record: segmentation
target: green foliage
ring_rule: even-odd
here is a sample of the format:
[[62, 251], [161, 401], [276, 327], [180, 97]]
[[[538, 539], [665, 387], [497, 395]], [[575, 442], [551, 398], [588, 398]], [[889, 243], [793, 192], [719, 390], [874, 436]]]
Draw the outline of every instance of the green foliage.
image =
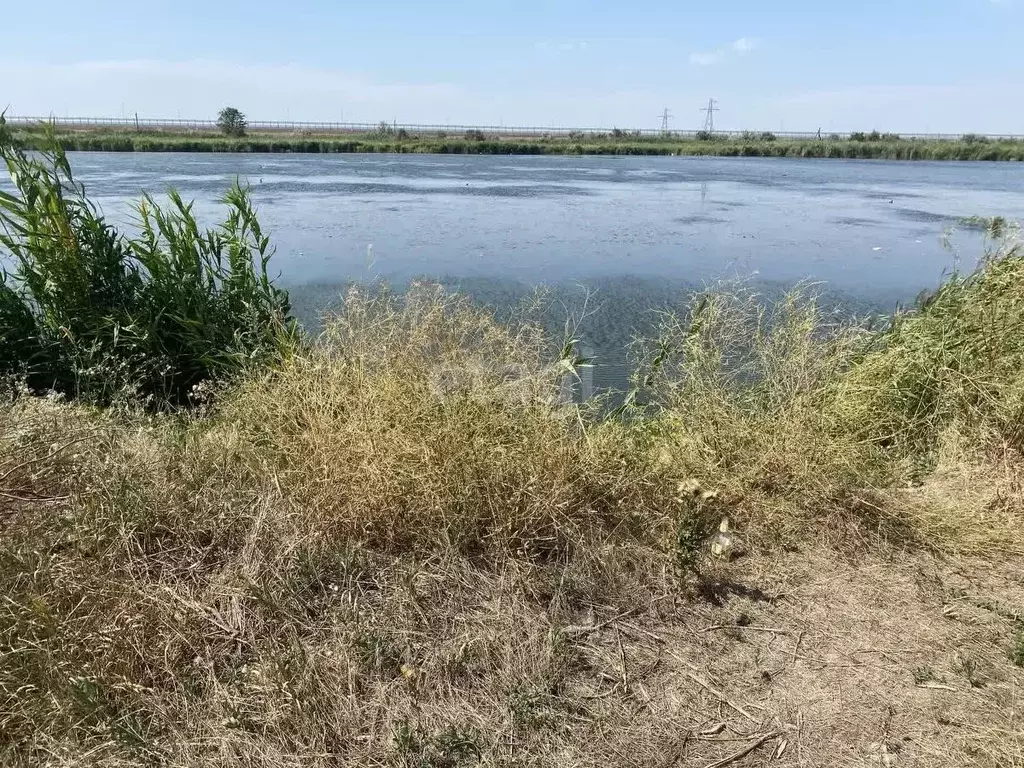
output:
[[881, 133], [874, 129], [871, 133], [858, 132], [850, 133], [850, 140], [858, 142], [886, 142], [901, 141], [900, 134], [890, 133]]
[[245, 136], [247, 124], [246, 116], [236, 108], [232, 107], [225, 107], [219, 112], [217, 123], [219, 128], [223, 134], [230, 137], [239, 138]]
[[[132, 151], [211, 152], [354, 153], [399, 152], [450, 154], [556, 155], [563, 154], [607, 155], [682, 155], [884, 159], [901, 160], [1024, 160], [1024, 142], [1012, 140], [969, 141], [957, 140], [904, 140], [892, 134], [878, 134], [876, 139], [868, 141], [868, 134], [856, 133], [848, 141], [833, 133], [827, 142], [811, 139], [769, 138], [774, 134], [749, 132], [738, 141], [704, 132], [690, 138], [675, 134], [653, 136], [619, 130], [608, 135], [521, 137], [490, 137], [475, 129], [456, 137], [443, 132], [407, 137], [385, 122], [375, 130], [360, 134], [323, 134], [319, 135], [263, 134], [256, 136], [232, 137], [216, 134], [121, 133], [108, 131], [80, 132], [58, 136], [65, 150], [128, 152]], [[45, 146], [46, 137], [29, 129], [21, 134], [29, 146]]]
[[1013, 644], [1011, 648], [1010, 655], [1011, 661], [1018, 667], [1024, 668], [1024, 628], [1020, 628], [1016, 633]]
[[709, 505], [698, 495], [684, 494], [679, 500], [680, 507], [675, 520], [673, 545], [674, 565], [678, 576], [684, 579], [699, 573], [702, 557], [710, 537], [720, 521], [709, 514]]
[[29, 155], [16, 146], [0, 117], [0, 152], [16, 191], [0, 194], [0, 244], [12, 257], [13, 267], [0, 281], [0, 373], [24, 376], [32, 389], [56, 391], [103, 404], [126, 394], [141, 395], [157, 407], [187, 403], [196, 384], [232, 375], [279, 353], [291, 331], [288, 296], [271, 284], [267, 269], [272, 251], [245, 190], [235, 185], [222, 199], [229, 212], [220, 227], [202, 232], [192, 213], [192, 206], [171, 190], [166, 208], [145, 195], [136, 208], [140, 235], [128, 238], [110, 225], [76, 182], [63, 150], [53, 142], [37, 155]]
[[849, 431], [884, 446], [901, 446], [907, 450], [931, 450], [947, 428], [966, 430], [982, 439], [993, 436], [1018, 448], [1024, 443], [1024, 248], [1011, 240], [987, 258], [981, 269], [969, 275], [954, 275], [915, 311], [897, 316], [887, 330], [872, 339], [872, 348], [844, 377], [837, 407]]
[[408, 768], [453, 768], [478, 764], [482, 755], [479, 745], [480, 736], [471, 729], [450, 726], [436, 733], [428, 733], [421, 728], [410, 725], [407, 721], [396, 723], [393, 732], [394, 744], [402, 765]]

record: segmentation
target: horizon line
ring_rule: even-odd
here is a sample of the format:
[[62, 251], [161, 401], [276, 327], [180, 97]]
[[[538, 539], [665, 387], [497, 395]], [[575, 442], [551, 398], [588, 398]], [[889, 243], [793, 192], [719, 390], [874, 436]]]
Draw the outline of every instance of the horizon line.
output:
[[[301, 130], [318, 129], [326, 132], [349, 133], [372, 131], [384, 125], [393, 130], [437, 132], [477, 130], [506, 135], [541, 136], [545, 134], [566, 136], [576, 132], [586, 135], [609, 134], [616, 130], [643, 136], [697, 136], [703, 129], [678, 129], [606, 127], [586, 127], [465, 124], [430, 124], [408, 123], [391, 120], [372, 122], [267, 120], [247, 120], [247, 128], [254, 131], [271, 131], [277, 129], [290, 129]], [[198, 129], [217, 129], [217, 121], [210, 119], [172, 118], [145, 118], [135, 114], [131, 117], [33, 116], [6, 116], [7, 123], [14, 125], [51, 124], [58, 126], [83, 127], [123, 126], [135, 129], [176, 127]], [[786, 138], [825, 139], [833, 137], [847, 138], [853, 134], [876, 132], [904, 138], [937, 139], [955, 139], [970, 135], [993, 139], [1024, 139], [1024, 134], [1007, 134], [974, 132], [958, 133], [882, 131], [875, 128], [870, 131], [795, 131], [752, 129], [715, 129], [711, 134], [731, 138], [742, 138], [744, 134], [767, 134]]]

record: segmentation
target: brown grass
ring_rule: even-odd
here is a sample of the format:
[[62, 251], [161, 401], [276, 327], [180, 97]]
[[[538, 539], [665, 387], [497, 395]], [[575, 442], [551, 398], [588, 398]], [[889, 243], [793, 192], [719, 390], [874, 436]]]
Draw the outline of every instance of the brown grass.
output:
[[[838, 410], [840, 383], [865, 357], [862, 329], [815, 330], [813, 306], [795, 299], [770, 318], [739, 298], [702, 309], [693, 322], [669, 321], [667, 336], [687, 357], [653, 379], [659, 414], [609, 420], [560, 396], [569, 363], [529, 322], [503, 327], [462, 301], [421, 286], [405, 297], [353, 293], [321, 342], [215, 396], [207, 410], [187, 417], [106, 411], [13, 393], [0, 407], [0, 763], [15, 766], [598, 766], [691, 766], [746, 765], [868, 765], [1024, 766], [1019, 708], [1024, 672], [1010, 660], [1024, 605], [1020, 461], [993, 418], [980, 440], [968, 421], [942, 418], [923, 469], [908, 448], [842, 429], [850, 410]], [[705, 536], [723, 513], [735, 517], [748, 555], [733, 563], [708, 563]], [[679, 485], [693, 478], [718, 496], [681, 495]]]

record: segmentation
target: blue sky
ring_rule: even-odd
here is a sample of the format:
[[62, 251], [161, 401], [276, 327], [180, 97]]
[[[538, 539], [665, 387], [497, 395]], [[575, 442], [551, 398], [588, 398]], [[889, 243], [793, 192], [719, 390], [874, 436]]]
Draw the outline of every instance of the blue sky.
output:
[[676, 129], [700, 127], [700, 107], [713, 95], [719, 102], [718, 124], [721, 128], [779, 130], [867, 130], [1024, 133], [1024, 44], [1024, 0], [860, 0], [844, 2], [793, 0], [648, 1], [518, 0], [411, 2], [180, 0], [172, 2], [49, 0], [37, 3], [15, 2], [0, 15], [5, 32], [0, 55], [0, 102], [11, 114], [178, 117], [212, 116], [224, 104], [236, 105], [254, 119], [331, 120], [525, 125], [658, 127], [661, 109], [670, 108]]

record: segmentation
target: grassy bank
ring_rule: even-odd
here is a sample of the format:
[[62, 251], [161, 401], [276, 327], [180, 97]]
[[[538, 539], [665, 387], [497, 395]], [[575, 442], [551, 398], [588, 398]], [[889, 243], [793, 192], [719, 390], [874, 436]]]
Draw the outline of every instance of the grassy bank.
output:
[[[95, 130], [60, 134], [59, 138], [65, 149], [90, 151], [312, 153], [419, 153], [442, 154], [585, 155], [712, 155], [716, 156], [846, 158], [907, 160], [1024, 160], [1024, 141], [993, 141], [967, 136], [960, 140], [904, 139], [888, 135], [852, 140], [839, 139], [805, 140], [777, 139], [771, 134], [758, 134], [736, 139], [710, 137], [706, 140], [622, 135], [559, 137], [528, 139], [479, 135], [475, 136], [405, 135], [388, 132], [338, 135], [255, 134], [241, 138], [228, 138], [218, 134], [135, 133]], [[30, 143], [42, 141], [43, 133], [36, 131], [22, 131], [21, 136]]]
[[[778, 758], [777, 765], [861, 765], [888, 756], [929, 765], [1015, 766], [1024, 756], [1016, 698], [1022, 684], [1024, 521], [1020, 458], [1024, 404], [1024, 254], [1009, 237], [973, 275], [953, 277], [927, 304], [877, 329], [836, 321], [804, 290], [770, 305], [740, 291], [702, 293], [686, 313], [665, 317], [637, 366], [635, 395], [615, 413], [565, 402], [561, 387], [579, 366], [571, 341], [546, 334], [528, 305], [504, 321], [433, 285], [418, 285], [401, 294], [353, 288], [317, 340], [274, 334], [273, 354], [246, 330], [263, 327], [265, 318], [224, 313], [207, 318], [235, 342], [231, 368], [213, 367], [188, 399], [160, 398], [111, 367], [89, 372], [61, 347], [30, 357], [8, 352], [0, 416], [0, 757], [5, 765], [333, 766], [722, 765]], [[101, 345], [116, 360], [125, 323], [119, 294], [102, 290], [136, 268], [143, 287], [161, 279], [126, 246], [114, 265], [86, 258], [96, 226], [114, 243], [127, 242], [94, 215], [81, 214], [57, 152], [41, 161], [9, 153], [14, 173], [36, 172], [37, 183], [3, 199], [8, 249], [20, 252], [1, 320], [4, 342], [47, 339], [39, 301], [87, 285], [95, 312], [57, 336]], [[230, 282], [199, 262], [200, 280], [182, 281], [174, 329], [193, 327], [201, 297], [221, 297]], [[92, 384], [49, 393], [37, 371], [51, 357]], [[712, 558], [708, 541], [725, 516], [743, 541], [733, 560]], [[192, 357], [161, 354], [162, 380], [191, 382]], [[33, 225], [39, 189], [58, 234]], [[171, 243], [196, 229], [189, 219], [164, 231]], [[25, 279], [56, 265], [36, 288]], [[265, 295], [256, 283], [242, 297]]]

